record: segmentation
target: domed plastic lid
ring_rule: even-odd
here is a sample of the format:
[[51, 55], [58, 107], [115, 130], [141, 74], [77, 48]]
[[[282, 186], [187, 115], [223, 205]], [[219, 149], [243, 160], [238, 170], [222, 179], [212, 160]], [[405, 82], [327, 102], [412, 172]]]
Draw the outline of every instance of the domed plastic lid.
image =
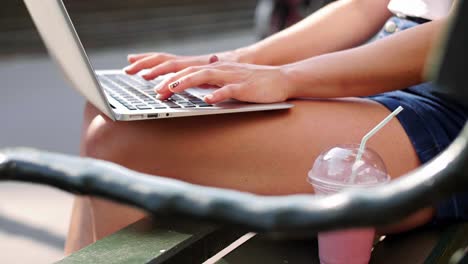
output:
[[[366, 148], [360, 161], [356, 163], [356, 157], [360, 146], [356, 144], [350, 144], [348, 145], [339, 145], [331, 148], [321, 153], [317, 158], [312, 168], [308, 174], [308, 180], [314, 187], [317, 193], [330, 193], [339, 191], [343, 189], [355, 186], [366, 187], [374, 186], [388, 182], [390, 179], [383, 161], [379, 155], [373, 150]], [[355, 181], [352, 181], [352, 173], [356, 173], [353, 177]]]

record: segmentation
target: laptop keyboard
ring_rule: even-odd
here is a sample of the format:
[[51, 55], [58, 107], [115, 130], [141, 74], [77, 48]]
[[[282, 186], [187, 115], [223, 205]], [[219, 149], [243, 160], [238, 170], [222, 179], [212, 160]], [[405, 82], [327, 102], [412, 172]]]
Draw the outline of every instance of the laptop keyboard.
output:
[[214, 105], [208, 104], [201, 99], [189, 93], [185, 92], [175, 94], [166, 100], [158, 100], [154, 91], [154, 87], [159, 83], [159, 80], [148, 81], [138, 76], [132, 76], [124, 74], [99, 74], [98, 78], [107, 95], [119, 102], [129, 110], [169, 109], [202, 108], [212, 107]]

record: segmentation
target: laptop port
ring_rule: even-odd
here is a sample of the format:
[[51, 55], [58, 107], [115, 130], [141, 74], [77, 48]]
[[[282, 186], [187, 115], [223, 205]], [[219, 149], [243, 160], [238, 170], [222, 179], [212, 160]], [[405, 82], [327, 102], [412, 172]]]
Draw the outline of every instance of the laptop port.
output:
[[148, 114], [147, 117], [150, 118], [158, 118], [158, 114]]

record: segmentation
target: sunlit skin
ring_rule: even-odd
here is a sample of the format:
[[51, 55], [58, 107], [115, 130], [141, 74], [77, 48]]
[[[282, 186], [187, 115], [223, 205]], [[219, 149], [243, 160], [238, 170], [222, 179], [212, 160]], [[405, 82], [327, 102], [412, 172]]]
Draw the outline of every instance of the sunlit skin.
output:
[[[434, 21], [366, 45], [350, 49], [320, 55], [304, 60], [293, 63], [277, 66], [270, 66], [233, 62], [223, 54], [220, 55], [221, 61], [214, 63], [209, 63], [208, 56], [198, 57], [199, 61], [204, 61], [203, 65], [185, 67], [184, 69], [177, 68], [177, 73], [160, 84], [155, 89], [161, 99], [166, 99], [174, 93], [181, 92], [188, 88], [206, 85], [220, 87], [205, 98], [207, 103], [217, 103], [231, 98], [243, 101], [262, 103], [281, 102], [291, 98], [305, 97], [320, 98], [328, 98], [371, 95], [406, 87], [422, 82], [423, 78], [424, 64], [430, 50], [434, 37], [440, 30], [445, 21]], [[154, 69], [143, 78], [150, 79], [160, 76], [154, 73], [160, 73], [161, 66], [160, 55], [156, 54], [149, 57], [142, 57], [127, 68], [127, 72], [132, 74], [148, 68]], [[185, 65], [172, 60], [162, 62], [164, 69], [170, 64]]]
[[[404, 88], [422, 82], [424, 65], [433, 42], [444, 24], [444, 20], [430, 22], [369, 44], [361, 45], [380, 30], [391, 14], [387, 8], [389, 0], [342, 0], [334, 2], [295, 25], [260, 42], [234, 50], [197, 56], [182, 56], [164, 53], [128, 54], [129, 65], [124, 70], [129, 74], [136, 74], [143, 70], [148, 70], [144, 78], [150, 80], [167, 73], [176, 73], [155, 87], [161, 100], [190, 87], [217, 87], [205, 100], [209, 103], [217, 103], [232, 98], [243, 101], [263, 103], [288, 101], [296, 105], [290, 110], [182, 118], [135, 122], [112, 122], [89, 103], [85, 110], [81, 150], [83, 156], [108, 160], [138, 171], [156, 175], [162, 175], [193, 183], [250, 192], [265, 195], [281, 195], [314, 192], [305, 179], [312, 162], [319, 153], [332, 145], [357, 142], [367, 132], [390, 113], [387, 108], [370, 100], [356, 97]], [[116, 231], [143, 216], [144, 212], [93, 197], [78, 197], [75, 203], [66, 251], [73, 252]], [[393, 179], [418, 167], [420, 163], [410, 140], [395, 118], [367, 144], [381, 155]], [[428, 208], [399, 223], [387, 228], [378, 228], [382, 232], [394, 232], [409, 229], [427, 222], [432, 216], [433, 210]]]

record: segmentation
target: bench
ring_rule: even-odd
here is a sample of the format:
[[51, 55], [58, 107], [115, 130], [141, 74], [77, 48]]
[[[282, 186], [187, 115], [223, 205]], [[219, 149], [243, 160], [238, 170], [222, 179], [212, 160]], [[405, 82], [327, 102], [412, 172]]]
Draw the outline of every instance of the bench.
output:
[[[7, 149], [0, 152], [0, 180], [24, 181], [50, 185], [77, 194], [94, 195], [135, 206], [150, 212], [156, 220], [148, 218], [139, 221], [63, 259], [60, 263], [202, 263], [236, 240], [242, 239], [247, 242], [237, 244], [238, 248], [221, 256], [216, 263], [318, 263], [315, 235], [319, 231], [351, 227], [388, 224], [399, 220], [415, 211], [444, 199], [457, 192], [466, 192], [468, 184], [468, 122], [458, 138], [439, 156], [420, 168], [386, 185], [359, 191], [350, 190], [328, 197], [318, 197], [311, 195], [302, 195], [267, 197], [234, 191], [195, 185], [167, 178], [142, 174], [108, 162], [69, 156], [27, 149]], [[375, 245], [372, 263], [467, 263], [468, 223], [457, 223], [441, 228], [426, 227], [401, 234], [387, 237]], [[464, 75], [468, 65], [467, 55], [468, 37], [465, 31], [468, 27], [468, 1], [459, 1], [458, 15], [452, 22], [449, 32], [451, 37], [439, 54], [438, 84], [457, 94], [468, 103], [468, 79]], [[338, 201], [333, 209], [328, 206], [330, 198]], [[249, 232], [260, 233], [253, 237]]]
[[[183, 221], [164, 221], [145, 218], [85, 248], [58, 262], [62, 264], [75, 263], [202, 263], [212, 257], [237, 239], [241, 238], [233, 251], [222, 254], [216, 263], [287, 263], [302, 264], [319, 263], [318, 256], [317, 240], [313, 237], [306, 239], [276, 239], [263, 235], [257, 235], [252, 238], [250, 232], [242, 239], [244, 232], [230, 228]], [[387, 237], [381, 241], [377, 241], [373, 251], [371, 263], [394, 263], [405, 264], [424, 263], [428, 264], [443, 263], [449, 263], [454, 254], [464, 245], [468, 245], [468, 223], [460, 223], [441, 228], [423, 228], [400, 234]]]

